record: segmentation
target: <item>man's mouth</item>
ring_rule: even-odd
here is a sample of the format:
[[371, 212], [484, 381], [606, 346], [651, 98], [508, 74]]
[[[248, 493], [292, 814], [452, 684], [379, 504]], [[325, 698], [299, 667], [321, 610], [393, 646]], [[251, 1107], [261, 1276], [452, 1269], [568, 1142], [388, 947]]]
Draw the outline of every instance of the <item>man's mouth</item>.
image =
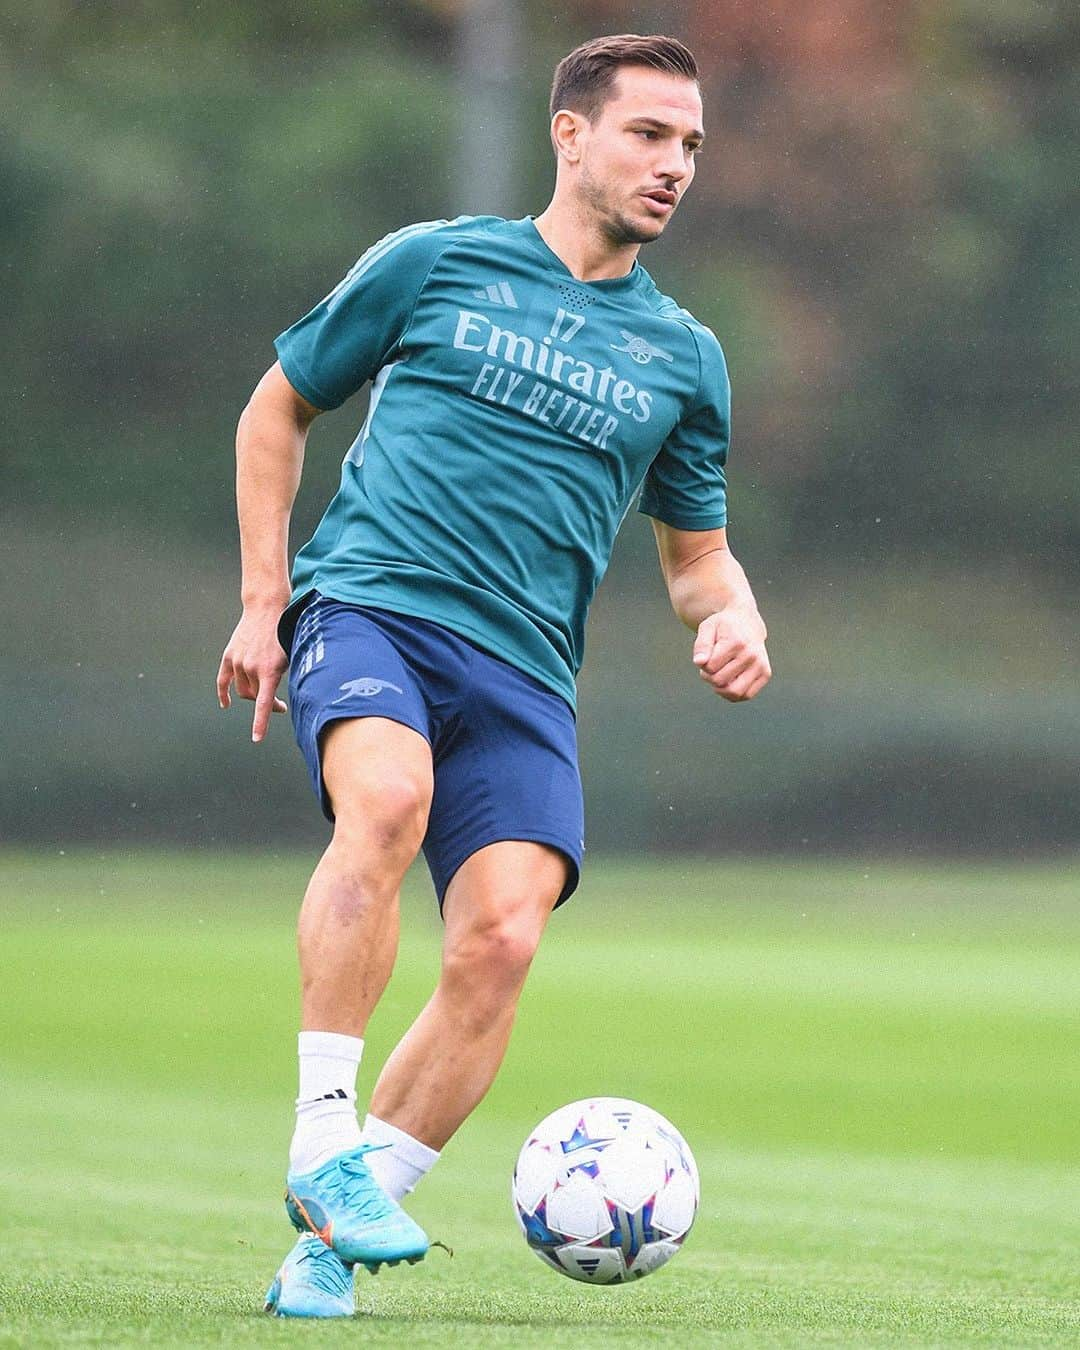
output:
[[653, 189], [641, 194], [647, 202], [651, 204], [658, 214], [666, 214], [673, 208], [677, 200], [676, 192], [665, 189]]

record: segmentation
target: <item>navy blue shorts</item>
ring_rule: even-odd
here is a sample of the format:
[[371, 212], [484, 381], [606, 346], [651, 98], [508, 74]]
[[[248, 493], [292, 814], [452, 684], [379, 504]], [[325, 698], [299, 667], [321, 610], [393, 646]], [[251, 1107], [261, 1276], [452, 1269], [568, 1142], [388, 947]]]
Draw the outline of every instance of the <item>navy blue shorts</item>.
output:
[[290, 642], [289, 703], [296, 736], [325, 816], [334, 817], [322, 777], [320, 754], [323, 729], [334, 720], [370, 716], [385, 717], [418, 731], [432, 747], [434, 792], [423, 849], [441, 907], [449, 881], [467, 858], [486, 845], [505, 840], [536, 841], [561, 850], [569, 862], [568, 881], [558, 903], [563, 903], [577, 887], [584, 844], [583, 799], [578, 765], [574, 714], [564, 699], [535, 679], [440, 625], [418, 618], [315, 596], [302, 612]]

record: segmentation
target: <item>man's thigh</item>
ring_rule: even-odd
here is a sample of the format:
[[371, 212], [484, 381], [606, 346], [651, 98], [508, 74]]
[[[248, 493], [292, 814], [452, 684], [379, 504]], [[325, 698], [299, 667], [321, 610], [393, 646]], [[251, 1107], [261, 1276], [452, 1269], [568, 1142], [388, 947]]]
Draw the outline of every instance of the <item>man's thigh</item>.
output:
[[473, 930], [493, 924], [507, 924], [524, 938], [530, 936], [538, 941], [548, 918], [567, 888], [573, 864], [559, 849], [529, 841], [505, 840], [483, 847], [469, 856], [456, 871], [447, 888], [443, 906], [446, 946], [450, 946]]
[[433, 771], [431, 750], [427, 740], [410, 727], [383, 717], [367, 716], [333, 720], [324, 730], [321, 749], [322, 788], [339, 832], [356, 828], [389, 844], [404, 833], [414, 837], [410, 852], [415, 856], [425, 832], [433, 793]]
[[327, 819], [335, 820], [334, 798], [372, 782], [390, 785], [403, 776], [427, 780], [427, 802], [431, 795], [431, 726], [426, 700], [411, 669], [375, 619], [355, 607], [320, 597], [304, 610], [294, 636], [290, 660], [289, 703], [297, 741], [307, 764], [314, 789]]

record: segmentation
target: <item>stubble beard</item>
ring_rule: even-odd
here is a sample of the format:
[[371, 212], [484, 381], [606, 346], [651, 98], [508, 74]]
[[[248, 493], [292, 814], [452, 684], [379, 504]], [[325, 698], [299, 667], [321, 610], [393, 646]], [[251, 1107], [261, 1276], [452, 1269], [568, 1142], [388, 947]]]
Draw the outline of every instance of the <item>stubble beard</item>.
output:
[[615, 194], [585, 169], [582, 173], [580, 181], [580, 192], [597, 227], [606, 240], [616, 248], [653, 242], [662, 232], [665, 221], [657, 221], [657, 228], [651, 230], [629, 218], [613, 200]]

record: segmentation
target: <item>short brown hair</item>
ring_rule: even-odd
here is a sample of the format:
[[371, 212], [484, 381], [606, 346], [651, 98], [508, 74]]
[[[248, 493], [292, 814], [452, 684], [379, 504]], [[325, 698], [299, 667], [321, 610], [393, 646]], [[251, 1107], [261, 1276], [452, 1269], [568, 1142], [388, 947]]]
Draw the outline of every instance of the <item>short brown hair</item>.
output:
[[696, 61], [688, 48], [677, 39], [662, 35], [623, 34], [596, 38], [579, 46], [562, 59], [555, 70], [550, 103], [551, 116], [561, 108], [581, 113], [593, 122], [611, 94], [618, 67], [631, 65], [644, 66], [696, 81], [700, 78]]

